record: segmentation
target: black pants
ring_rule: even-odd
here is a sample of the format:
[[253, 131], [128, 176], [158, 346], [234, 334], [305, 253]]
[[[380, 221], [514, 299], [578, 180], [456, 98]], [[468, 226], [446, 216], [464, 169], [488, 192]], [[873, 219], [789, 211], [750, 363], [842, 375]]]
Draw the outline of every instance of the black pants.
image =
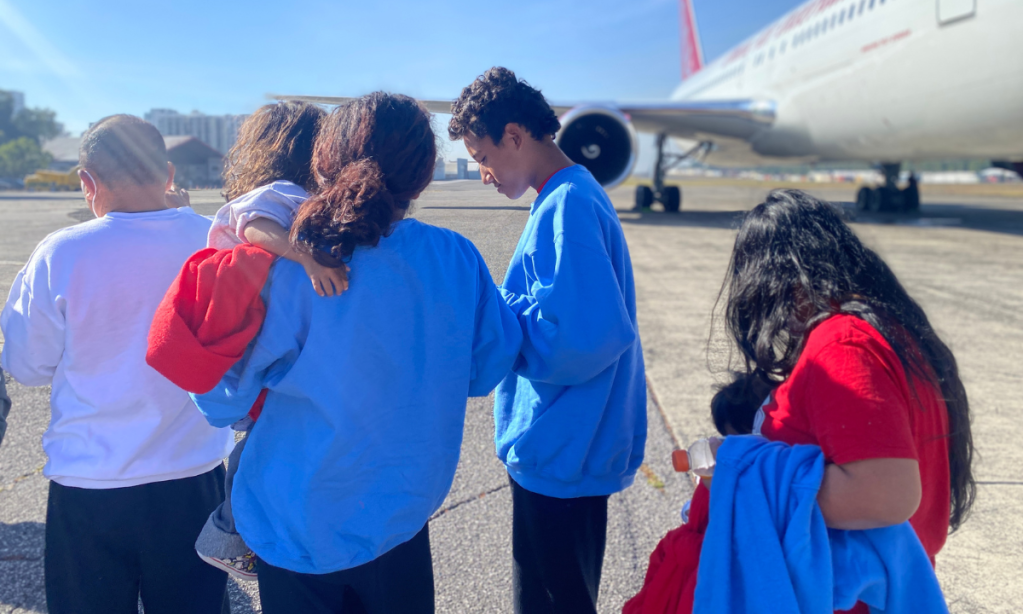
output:
[[264, 614], [432, 614], [434, 610], [434, 582], [428, 528], [428, 524], [411, 540], [396, 547], [374, 560], [354, 568], [321, 575], [299, 573], [272, 566], [261, 559], [257, 568], [261, 604]]
[[52, 614], [137, 614], [140, 595], [147, 614], [217, 614], [229, 612], [226, 588], [226, 574], [203, 562], [194, 551], [195, 539], [209, 515], [223, 500], [224, 468], [219, 467], [196, 477], [104, 490], [67, 487], [50, 482], [45, 537], [45, 581], [48, 611]]
[[595, 613], [606, 542], [608, 496], [601, 496], [561, 499], [545, 496], [526, 490], [510, 478], [513, 502], [513, 593], [515, 614], [554, 614]]

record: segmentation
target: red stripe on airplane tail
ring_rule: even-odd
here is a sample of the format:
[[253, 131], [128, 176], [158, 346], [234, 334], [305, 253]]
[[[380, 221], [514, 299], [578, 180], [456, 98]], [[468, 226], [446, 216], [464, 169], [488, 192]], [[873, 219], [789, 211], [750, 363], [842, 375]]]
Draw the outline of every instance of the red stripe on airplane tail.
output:
[[683, 81], [703, 68], [703, 57], [695, 15], [692, 4], [692, 0], [680, 0], [682, 60], [681, 64]]

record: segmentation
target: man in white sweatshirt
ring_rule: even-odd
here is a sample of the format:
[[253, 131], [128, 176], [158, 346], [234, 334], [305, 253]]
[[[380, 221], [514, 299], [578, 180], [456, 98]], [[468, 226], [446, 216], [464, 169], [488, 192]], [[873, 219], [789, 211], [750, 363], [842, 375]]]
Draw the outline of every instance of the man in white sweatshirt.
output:
[[45, 582], [49, 613], [136, 612], [139, 596], [148, 614], [227, 612], [226, 574], [202, 562], [194, 553], [194, 542], [208, 516], [223, 499], [223, 460], [234, 444], [229, 430], [211, 428], [186, 394], [146, 364], [147, 336], [155, 310], [186, 258], [205, 245], [210, 222], [187, 208], [168, 208], [164, 196], [174, 177], [161, 134], [150, 124], [130, 115], [115, 115], [99, 121], [82, 137], [79, 174], [85, 199], [97, 219], [51, 233], [37, 247], [15, 281], [0, 320], [5, 340], [1, 366], [17, 381], [30, 386], [52, 385], [50, 425], [41, 440], [48, 459], [43, 472], [50, 481], [45, 540]]

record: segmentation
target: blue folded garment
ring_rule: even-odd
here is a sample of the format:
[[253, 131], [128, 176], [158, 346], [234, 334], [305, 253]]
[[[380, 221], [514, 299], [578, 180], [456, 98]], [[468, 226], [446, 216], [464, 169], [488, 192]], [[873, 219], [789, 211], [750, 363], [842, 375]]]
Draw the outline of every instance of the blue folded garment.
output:
[[828, 530], [816, 500], [824, 473], [824, 459], [819, 447], [806, 445], [790, 446], [753, 436], [731, 436], [719, 449], [711, 493], [710, 520], [703, 542], [696, 587], [694, 613], [828, 613], [851, 608], [861, 600], [874, 611], [888, 614], [948, 612], [937, 578], [922, 545], [908, 522], [887, 528], [859, 531]]

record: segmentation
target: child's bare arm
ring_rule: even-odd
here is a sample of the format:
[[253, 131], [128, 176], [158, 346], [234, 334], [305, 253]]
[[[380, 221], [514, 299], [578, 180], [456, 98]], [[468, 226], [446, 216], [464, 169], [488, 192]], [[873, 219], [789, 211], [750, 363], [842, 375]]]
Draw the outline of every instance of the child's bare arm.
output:
[[319, 264], [310, 255], [294, 251], [291, 246], [288, 231], [280, 225], [266, 218], [257, 218], [247, 224], [244, 231], [245, 239], [250, 243], [303, 265], [313, 284], [314, 289], [321, 296], [334, 296], [340, 294], [348, 289], [347, 267], [331, 268]]

